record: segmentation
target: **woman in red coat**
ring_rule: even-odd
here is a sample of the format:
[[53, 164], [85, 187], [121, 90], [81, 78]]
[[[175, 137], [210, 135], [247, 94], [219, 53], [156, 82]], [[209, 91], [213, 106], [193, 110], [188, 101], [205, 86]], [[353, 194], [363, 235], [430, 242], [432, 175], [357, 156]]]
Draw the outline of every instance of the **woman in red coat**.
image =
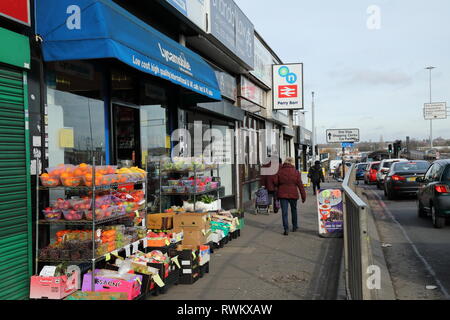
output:
[[281, 203], [282, 215], [284, 230], [284, 235], [288, 235], [289, 226], [288, 215], [288, 207], [290, 204], [292, 216], [293, 232], [294, 232], [298, 229], [297, 208], [297, 202], [299, 198], [299, 191], [302, 199], [303, 204], [306, 200], [306, 194], [300, 174], [294, 166], [294, 158], [287, 158], [280, 170], [275, 178], [275, 184], [278, 190], [278, 198]]

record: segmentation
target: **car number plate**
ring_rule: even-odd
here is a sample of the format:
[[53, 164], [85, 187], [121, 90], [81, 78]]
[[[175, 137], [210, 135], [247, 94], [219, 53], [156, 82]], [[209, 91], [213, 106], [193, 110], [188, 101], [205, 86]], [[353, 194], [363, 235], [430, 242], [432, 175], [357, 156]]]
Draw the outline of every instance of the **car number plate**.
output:
[[415, 177], [411, 177], [406, 179], [408, 180], [406, 181], [411, 182], [415, 182], [417, 178]]

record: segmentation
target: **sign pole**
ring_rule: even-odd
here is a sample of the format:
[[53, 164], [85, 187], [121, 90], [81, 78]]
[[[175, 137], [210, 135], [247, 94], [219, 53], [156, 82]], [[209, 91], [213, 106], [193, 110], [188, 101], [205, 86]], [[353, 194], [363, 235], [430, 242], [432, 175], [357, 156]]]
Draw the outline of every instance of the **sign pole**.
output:
[[345, 152], [345, 148], [343, 145], [342, 150], [342, 170], [343, 174], [342, 178], [345, 179], [345, 157], [344, 159]]
[[314, 96], [315, 94], [313, 90], [312, 95], [312, 161], [311, 166], [313, 166], [316, 158], [315, 146], [316, 142], [316, 136], [314, 128], [315, 128], [315, 113]]

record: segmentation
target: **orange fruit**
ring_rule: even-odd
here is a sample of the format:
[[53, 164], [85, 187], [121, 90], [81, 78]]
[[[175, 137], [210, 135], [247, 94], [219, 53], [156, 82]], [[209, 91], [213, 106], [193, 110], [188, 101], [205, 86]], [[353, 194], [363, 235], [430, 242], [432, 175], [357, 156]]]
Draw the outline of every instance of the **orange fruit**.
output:
[[41, 174], [41, 177], [46, 178], [50, 177], [49, 176], [49, 174], [48, 173], [45, 173]]
[[79, 168], [78, 168], [73, 171], [73, 175], [76, 177], [82, 176], [83, 174], [83, 170]]

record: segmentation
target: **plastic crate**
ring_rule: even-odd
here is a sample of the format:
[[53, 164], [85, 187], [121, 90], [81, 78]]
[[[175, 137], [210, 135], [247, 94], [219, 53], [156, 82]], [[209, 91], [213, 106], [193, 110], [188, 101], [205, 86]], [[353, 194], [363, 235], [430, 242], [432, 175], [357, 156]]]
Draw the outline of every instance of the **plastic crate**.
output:
[[200, 271], [199, 277], [202, 278], [203, 278], [203, 276], [207, 273], [209, 273], [209, 267], [210, 263], [209, 262], [204, 265], [199, 267]]
[[181, 269], [178, 269], [178, 267], [174, 267], [177, 269], [175, 269], [169, 273], [169, 276], [165, 279], [164, 280], [165, 286], [161, 288], [159, 288], [159, 293], [164, 294], [166, 294], [170, 287], [174, 285], [178, 285], [180, 281], [180, 273]]
[[[197, 266], [196, 268], [188, 269], [182, 269], [179, 281], [179, 284], [185, 284], [189, 285], [195, 283], [200, 277], [200, 275], [201, 267]], [[191, 272], [187, 274], [187, 270], [191, 270]]]

